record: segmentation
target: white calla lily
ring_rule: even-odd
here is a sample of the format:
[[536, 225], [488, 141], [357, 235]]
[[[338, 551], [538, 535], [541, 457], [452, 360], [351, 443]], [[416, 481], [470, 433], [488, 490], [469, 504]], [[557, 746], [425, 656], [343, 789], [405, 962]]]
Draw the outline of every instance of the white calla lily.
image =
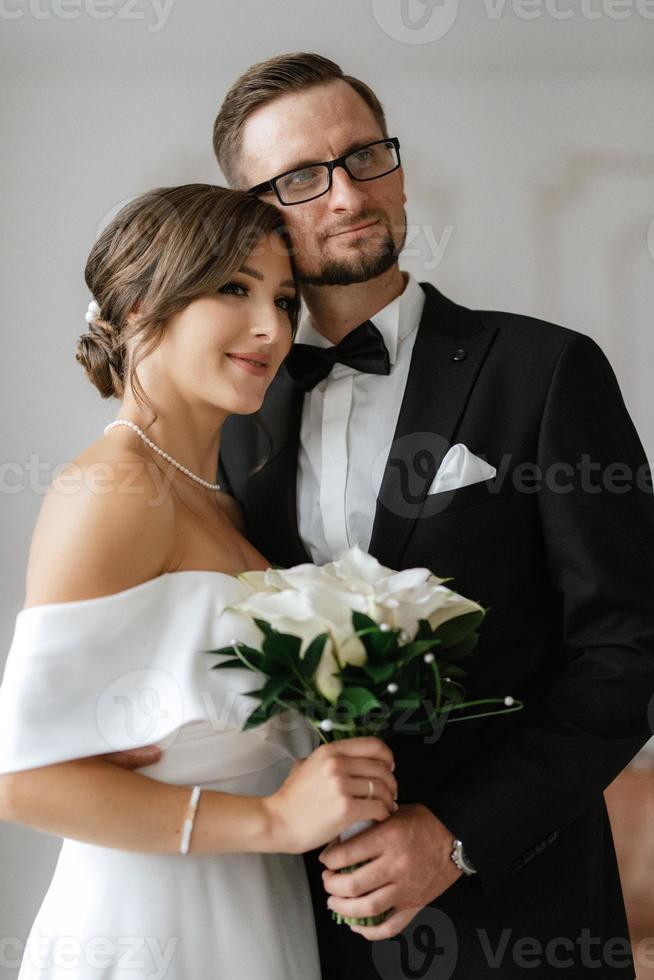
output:
[[426, 568], [413, 568], [398, 572], [382, 565], [372, 556], [355, 546], [335, 561], [322, 566], [306, 563], [287, 569], [270, 568], [265, 571], [246, 572], [239, 576], [254, 592], [233, 608], [252, 617], [268, 622], [274, 630], [298, 636], [302, 641], [300, 656], [304, 655], [311, 641], [324, 632], [329, 635], [315, 678], [316, 687], [323, 696], [334, 702], [342, 689], [342, 681], [336, 675], [340, 667], [350, 664], [363, 666], [367, 658], [364, 645], [354, 633], [352, 625], [352, 611], [362, 612], [375, 621], [402, 631], [408, 641], [415, 637], [420, 620], [426, 620], [434, 630], [449, 619], [474, 611], [482, 611], [482, 607], [447, 588], [443, 580]]

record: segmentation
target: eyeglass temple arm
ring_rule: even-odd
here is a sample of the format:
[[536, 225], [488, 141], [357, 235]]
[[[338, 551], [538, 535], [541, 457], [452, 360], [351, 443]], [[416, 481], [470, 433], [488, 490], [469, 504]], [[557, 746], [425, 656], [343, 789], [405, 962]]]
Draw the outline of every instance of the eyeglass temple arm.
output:
[[268, 190], [274, 190], [273, 180], [268, 180], [252, 187], [247, 190], [246, 193], [251, 194], [258, 194]]

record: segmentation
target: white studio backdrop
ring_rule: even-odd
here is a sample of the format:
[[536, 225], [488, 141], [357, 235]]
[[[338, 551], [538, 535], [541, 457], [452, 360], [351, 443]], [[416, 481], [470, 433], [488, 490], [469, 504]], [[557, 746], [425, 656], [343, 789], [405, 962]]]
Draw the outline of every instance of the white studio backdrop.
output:
[[[2, 123], [0, 272], [3, 343], [0, 504], [2, 517], [1, 668], [24, 597], [24, 579], [29, 542], [44, 492], [58, 467], [99, 436], [118, 404], [102, 401], [73, 358], [89, 298], [82, 276], [86, 257], [101, 225], [122, 203], [151, 187], [195, 181], [223, 182], [211, 150], [212, 121], [228, 86], [248, 65], [278, 53], [303, 49], [329, 56], [373, 86], [385, 106], [391, 134], [401, 139], [406, 177], [410, 231], [402, 266], [466, 305], [528, 313], [592, 335], [608, 354], [650, 460], [654, 455], [654, 397], [652, 393], [654, 281], [654, 88], [651, 62], [654, 34], [654, 3], [603, 0], [467, 1], [467, 5], [403, 0], [247, 2], [95, 0], [0, 0], [0, 118]], [[12, 937], [23, 943], [60, 848], [56, 839], [8, 824], [0, 830], [0, 978], [12, 977]]]

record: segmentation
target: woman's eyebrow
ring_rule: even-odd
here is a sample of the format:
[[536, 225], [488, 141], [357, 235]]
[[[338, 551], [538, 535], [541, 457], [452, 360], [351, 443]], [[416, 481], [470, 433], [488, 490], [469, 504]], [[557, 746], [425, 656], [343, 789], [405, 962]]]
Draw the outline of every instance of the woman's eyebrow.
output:
[[[256, 270], [250, 267], [242, 266], [239, 271], [256, 279], [263, 282], [265, 278], [263, 274]], [[285, 279], [280, 281], [279, 285], [285, 287], [296, 288], [294, 280], [289, 279]]]

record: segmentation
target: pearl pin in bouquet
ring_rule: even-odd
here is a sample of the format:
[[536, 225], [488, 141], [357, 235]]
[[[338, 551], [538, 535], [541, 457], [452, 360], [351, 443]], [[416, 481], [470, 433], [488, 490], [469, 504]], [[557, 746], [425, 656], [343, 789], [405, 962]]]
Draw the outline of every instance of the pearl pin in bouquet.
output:
[[[263, 724], [281, 710], [297, 710], [316, 731], [323, 742], [364, 735], [384, 736], [402, 730], [408, 709], [414, 713], [411, 734], [433, 734], [434, 725], [521, 710], [522, 703], [510, 696], [467, 701], [462, 683], [469, 671], [470, 657], [479, 640], [478, 629], [487, 611], [479, 604], [451, 590], [427, 568], [413, 568], [397, 572], [381, 565], [375, 558], [355, 546], [336, 561], [320, 566], [305, 564], [288, 569], [275, 568], [243, 573], [238, 577], [252, 589], [250, 596], [229, 608], [257, 625], [262, 637], [259, 648], [238, 642], [209, 653], [231, 655], [211, 669], [247, 668], [263, 677], [264, 685], [248, 694], [259, 703], [245, 721], [244, 730]], [[385, 914], [367, 919], [351, 919], [332, 913], [336, 921], [370, 926], [384, 920]], [[342, 841], [373, 824], [359, 821], [339, 834]]]

